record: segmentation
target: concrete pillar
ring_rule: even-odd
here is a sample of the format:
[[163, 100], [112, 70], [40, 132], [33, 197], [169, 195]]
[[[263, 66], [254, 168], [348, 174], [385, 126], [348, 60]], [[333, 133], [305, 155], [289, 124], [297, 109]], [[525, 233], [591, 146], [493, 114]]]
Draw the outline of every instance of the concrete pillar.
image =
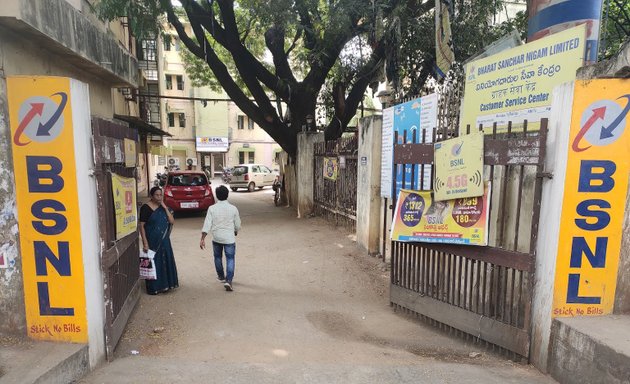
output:
[[313, 183], [314, 177], [314, 153], [313, 144], [324, 141], [324, 133], [298, 133], [297, 170], [297, 214], [298, 218], [302, 218], [306, 217], [313, 211], [314, 203]]
[[357, 243], [371, 255], [379, 253], [380, 212], [381, 204], [380, 191], [381, 173], [382, 119], [378, 117], [368, 117], [360, 120], [359, 129], [358, 166], [357, 197], [357, 220], [356, 229]]
[[567, 159], [573, 99], [573, 83], [566, 83], [554, 88], [550, 117], [549, 131], [546, 149], [545, 171], [552, 173], [553, 178], [544, 182], [543, 187], [536, 253], [536, 262], [534, 288], [532, 308], [532, 333], [530, 353], [531, 362], [543, 372], [547, 372], [552, 319], [552, 308], [554, 292], [554, 285], [562, 206], [567, 165]]
[[18, 230], [16, 214], [15, 187], [11, 143], [11, 134], [9, 120], [5, 72], [0, 68], [0, 314], [0, 334], [19, 336], [24, 336], [26, 327], [22, 270], [18, 238]]

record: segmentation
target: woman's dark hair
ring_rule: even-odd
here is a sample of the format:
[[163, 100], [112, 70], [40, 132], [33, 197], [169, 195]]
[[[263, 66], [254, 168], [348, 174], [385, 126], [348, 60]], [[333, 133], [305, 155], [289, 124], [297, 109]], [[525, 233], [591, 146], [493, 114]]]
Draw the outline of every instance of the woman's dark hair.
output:
[[221, 201], [223, 201], [227, 199], [229, 194], [229, 192], [228, 188], [222, 185], [218, 187], [217, 187], [215, 191], [217, 199]]
[[151, 188], [150, 191], [150, 196], [154, 196], [154, 195], [157, 191], [161, 191], [162, 190], [161, 188], [156, 186], [156, 187]]

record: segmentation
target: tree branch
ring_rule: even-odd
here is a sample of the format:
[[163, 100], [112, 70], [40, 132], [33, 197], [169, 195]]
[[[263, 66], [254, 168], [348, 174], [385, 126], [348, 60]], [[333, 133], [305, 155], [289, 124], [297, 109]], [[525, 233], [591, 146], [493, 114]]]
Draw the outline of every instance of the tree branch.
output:
[[305, 40], [305, 48], [308, 50], [312, 50], [316, 47], [317, 43], [317, 38], [311, 18], [306, 5], [303, 0], [296, 0], [294, 3], [300, 19], [300, 23], [303, 28], [304, 32]]
[[284, 50], [285, 32], [283, 28], [279, 25], [275, 25], [266, 31], [264, 36], [266, 45], [272, 54], [273, 59], [276, 70], [276, 75], [287, 81], [292, 85], [296, 85], [297, 81], [293, 74], [288, 61], [288, 58]]
[[[181, 2], [185, 9], [191, 9], [187, 14], [190, 22], [196, 21], [201, 24], [208, 33], [220, 44], [233, 55], [238, 55], [242, 61], [245, 61], [244, 65], [248, 67], [248, 72], [253, 73], [258, 80], [275, 93], [283, 97], [288, 97], [288, 92], [280, 86], [279, 79], [264, 66], [242, 43], [239, 39], [233, 8], [225, 4], [227, 2], [233, 6], [233, 1], [228, 0], [218, 1], [225, 27], [221, 26], [217, 21], [194, 0], [182, 0]], [[229, 14], [226, 23], [226, 15], [222, 14], [225, 8], [232, 17], [230, 21]]]

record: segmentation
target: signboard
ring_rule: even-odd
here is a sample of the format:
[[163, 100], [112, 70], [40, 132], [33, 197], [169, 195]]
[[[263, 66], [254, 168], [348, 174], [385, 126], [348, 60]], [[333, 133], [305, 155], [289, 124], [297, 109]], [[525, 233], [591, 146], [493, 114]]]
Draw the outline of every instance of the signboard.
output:
[[[398, 134], [397, 144], [403, 144], [414, 143], [414, 134], [415, 136], [415, 143], [429, 143], [433, 141], [433, 130], [437, 125], [437, 120], [438, 98], [436, 94], [432, 94], [421, 98], [414, 99], [405, 103], [394, 106], [393, 130]], [[431, 184], [431, 165], [425, 165], [423, 171], [419, 165], [408, 164], [403, 167], [403, 165], [396, 165], [396, 188], [394, 192], [397, 195], [399, 191], [403, 186], [403, 178], [405, 188], [409, 188], [419, 190], [423, 189], [428, 190]], [[416, 180], [412, 181], [412, 174], [416, 175]]]
[[436, 143], [434, 147], [434, 155], [436, 172], [434, 185], [435, 195], [435, 200], [440, 201], [468, 197], [482, 196], [484, 191], [483, 181], [484, 135], [481, 131]]
[[137, 216], [136, 193], [136, 182], [134, 178], [128, 178], [112, 173], [112, 193], [114, 204], [116, 223], [116, 239], [120, 239], [137, 230]]
[[7, 88], [16, 189], [16, 196], [27, 328], [28, 337], [35, 339], [84, 343], [88, 341], [82, 239], [78, 197], [74, 139], [73, 102], [80, 104], [81, 100], [74, 100], [71, 91], [71, 79], [58, 77], [8, 77]]
[[585, 47], [586, 26], [582, 25], [539, 40], [469, 63], [465, 67], [466, 80], [460, 131], [465, 132], [467, 124], [473, 127], [483, 126], [486, 134], [491, 133], [493, 124], [497, 122], [497, 132], [505, 132], [509, 121], [513, 122], [513, 131], [522, 130], [522, 122], [528, 119], [528, 131], [538, 130], [540, 119], [549, 118], [553, 87], [575, 79], [577, 69], [582, 66]]
[[392, 185], [393, 163], [393, 152], [394, 138], [393, 129], [394, 107], [383, 109], [382, 132], [381, 175], [381, 197], [386, 198], [392, 198]]
[[602, 0], [564, 0], [560, 1], [540, 0], [532, 0], [528, 6], [529, 11], [528, 24], [528, 34], [527, 41], [531, 42], [552, 34], [565, 30], [584, 23], [587, 27], [586, 46], [585, 60], [592, 63], [597, 62], [598, 45], [600, 26], [600, 20], [602, 9]]
[[630, 152], [630, 80], [608, 79], [576, 82], [575, 86], [563, 204], [559, 236], [553, 306], [553, 316], [587, 316], [612, 314], [616, 287], [630, 163], [628, 156]]
[[196, 137], [196, 150], [199, 152], [227, 152], [229, 147], [229, 142], [227, 137]]
[[430, 191], [423, 191], [401, 190], [397, 202], [392, 226], [391, 237], [392, 241], [413, 242], [446, 243], [485, 246], [488, 242], [488, 224], [490, 184], [488, 181], [485, 186], [484, 195], [480, 197], [467, 198], [444, 201], [438, 201], [434, 200]]
[[324, 157], [324, 164], [323, 175], [325, 179], [333, 180], [333, 181], [337, 179], [338, 170], [339, 168], [338, 160], [339, 159], [335, 158]]
[[125, 138], [124, 141], [125, 164], [126, 167], [135, 167], [137, 163], [136, 162], [136, 142], [133, 140]]

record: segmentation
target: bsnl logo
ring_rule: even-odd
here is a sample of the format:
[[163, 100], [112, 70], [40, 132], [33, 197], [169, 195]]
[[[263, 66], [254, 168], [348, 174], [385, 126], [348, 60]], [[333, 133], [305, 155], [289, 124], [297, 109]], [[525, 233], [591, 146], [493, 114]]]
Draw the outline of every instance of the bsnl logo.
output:
[[[59, 158], [52, 156], [25, 156], [28, 194], [46, 194], [46, 197], [36, 200], [32, 205], [30, 211], [32, 228], [39, 234], [46, 236], [55, 236], [63, 234], [68, 229], [68, 220], [64, 214], [66, 207], [62, 202], [55, 198], [55, 194], [62, 192], [64, 188], [64, 179], [60, 176], [64, 166]], [[44, 143], [52, 141], [59, 136], [63, 128], [63, 111], [67, 103], [68, 98], [66, 93], [60, 92], [53, 95], [60, 98], [59, 105], [50, 98], [38, 96], [30, 98], [22, 103], [19, 113], [19, 125], [14, 135], [13, 141], [16, 146], [25, 146], [31, 142], [24, 139], [26, 137], [33, 141]], [[33, 242], [36, 276], [41, 277], [50, 276], [49, 265], [53, 267], [59, 276], [72, 276], [69, 241], [57, 241], [56, 251], [52, 249], [47, 242], [39, 239]], [[74, 316], [74, 308], [53, 307], [51, 303], [49, 281], [37, 281], [37, 288], [39, 303], [39, 313], [43, 316]]]
[[[578, 193], [606, 193], [612, 191], [616, 185], [612, 177], [616, 170], [616, 163], [606, 160], [581, 160], [578, 187]], [[611, 218], [606, 210], [611, 208], [611, 204], [607, 200], [599, 198], [589, 198], [578, 203], [575, 211], [578, 216], [574, 221], [577, 227], [594, 235], [603, 230], [609, 225]], [[586, 236], [574, 236], [572, 240], [570, 263], [570, 268], [582, 268], [583, 256], [585, 256], [592, 268], [605, 268], [609, 236], [588, 236], [590, 240], [595, 239], [595, 249], [591, 248]], [[601, 304], [601, 297], [595, 297], [579, 296], [580, 273], [569, 273], [568, 280], [567, 303], [590, 304]]]
[[[576, 227], [587, 232], [588, 236], [574, 236], [572, 240], [570, 262], [570, 268], [581, 269], [583, 265], [583, 254], [592, 268], [597, 269], [602, 269], [606, 268], [609, 240], [609, 234], [605, 231], [611, 221], [610, 213], [612, 209], [611, 199], [606, 199], [606, 194], [614, 190], [615, 184], [613, 177], [617, 169], [617, 164], [613, 161], [601, 159], [593, 160], [583, 159], [580, 164], [577, 193], [588, 193], [590, 197], [581, 201], [577, 204], [575, 212], [577, 216], [574, 220]], [[626, 122], [625, 118], [630, 108], [630, 95], [623, 95], [617, 100], [626, 99], [626, 106], [622, 107], [611, 100], [600, 100], [587, 107], [582, 116], [580, 130], [573, 141], [572, 150], [576, 153], [583, 153], [593, 146], [607, 146], [620, 138], [624, 133]], [[579, 273], [569, 273], [568, 280], [567, 303], [586, 304], [601, 304], [601, 296], [580, 296], [579, 291], [581, 272]], [[591, 146], [583, 146], [582, 141], [588, 142]]]

